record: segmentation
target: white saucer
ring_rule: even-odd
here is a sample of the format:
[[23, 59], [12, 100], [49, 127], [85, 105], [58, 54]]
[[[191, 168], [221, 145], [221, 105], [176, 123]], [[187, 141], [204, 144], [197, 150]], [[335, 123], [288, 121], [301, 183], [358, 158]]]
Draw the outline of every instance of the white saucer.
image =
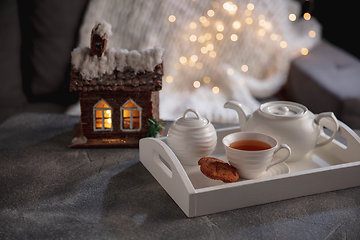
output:
[[[202, 188], [215, 186], [225, 184], [229, 184], [223, 182], [219, 180], [214, 180], [207, 177], [200, 171], [200, 166], [191, 166], [185, 165], [183, 166], [187, 174], [195, 189], [199, 189]], [[264, 172], [258, 179], [262, 178], [275, 176], [291, 172], [289, 166], [285, 163], [281, 163], [272, 167], [267, 171]], [[240, 177], [240, 178], [234, 182], [249, 181]], [[226, 156], [220, 156], [222, 157], [217, 157], [220, 159], [227, 162]]]
[[[280, 163], [270, 168], [257, 178], [254, 179], [258, 179], [262, 178], [275, 176], [288, 173], [290, 172], [290, 170], [289, 166], [285, 163]], [[241, 181], [252, 180], [250, 179], [245, 179], [240, 176], [238, 180], [236, 181]]]
[[262, 174], [259, 178], [274, 176], [282, 174], [289, 173], [290, 171], [290, 170], [289, 166], [285, 163], [280, 163], [270, 168]]
[[[278, 164], [270, 168], [266, 171], [259, 177], [257, 178], [261, 178], [275, 176], [283, 174], [290, 173], [290, 169], [288, 165], [287, 164], [283, 162], [283, 163]], [[225, 156], [217, 157], [220, 159], [228, 163], [228, 161], [226, 155]], [[247, 180], [240, 177], [238, 181], [240, 181]]]

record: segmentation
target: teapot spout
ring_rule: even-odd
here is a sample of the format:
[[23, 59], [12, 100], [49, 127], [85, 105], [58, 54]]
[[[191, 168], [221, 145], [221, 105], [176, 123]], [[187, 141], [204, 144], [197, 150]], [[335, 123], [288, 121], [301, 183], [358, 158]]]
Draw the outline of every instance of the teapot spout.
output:
[[240, 128], [241, 131], [244, 131], [245, 126], [248, 119], [251, 114], [251, 110], [246, 106], [236, 101], [230, 100], [232, 101], [229, 101], [224, 104], [224, 108], [229, 108], [234, 110], [238, 113]]

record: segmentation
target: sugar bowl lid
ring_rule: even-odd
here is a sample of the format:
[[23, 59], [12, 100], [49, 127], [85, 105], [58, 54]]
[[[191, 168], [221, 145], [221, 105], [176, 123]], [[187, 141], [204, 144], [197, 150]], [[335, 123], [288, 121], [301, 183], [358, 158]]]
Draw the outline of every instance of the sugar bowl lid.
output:
[[[179, 126], [187, 127], [198, 128], [205, 126], [208, 124], [209, 124], [209, 120], [207, 118], [201, 117], [197, 110], [193, 109], [188, 109], [184, 112], [183, 116], [175, 120], [175, 124]], [[192, 113], [195, 114], [196, 117], [190, 117], [188, 113]]]
[[292, 102], [282, 101], [275, 101], [273, 102], [269, 102], [261, 105], [260, 107], [260, 111], [264, 113], [272, 116], [287, 117], [294, 117], [303, 116], [308, 110], [306, 107], [300, 104]]

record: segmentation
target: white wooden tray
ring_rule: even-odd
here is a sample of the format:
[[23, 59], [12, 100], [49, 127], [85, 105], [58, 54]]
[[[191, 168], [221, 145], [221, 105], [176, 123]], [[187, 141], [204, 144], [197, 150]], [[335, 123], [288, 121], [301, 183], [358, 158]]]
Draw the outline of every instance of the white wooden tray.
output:
[[[314, 149], [306, 158], [300, 161], [287, 163], [290, 168], [290, 173], [251, 180], [240, 180], [230, 183], [209, 179], [202, 174], [199, 166], [183, 166], [166, 143], [166, 138], [145, 138], [140, 140], [140, 160], [148, 170], [178, 205], [188, 217], [192, 217], [277, 201], [287, 199], [346, 188], [360, 186], [360, 137], [341, 121], [339, 134], [347, 140], [347, 146], [335, 140], [323, 147]], [[226, 158], [222, 141], [223, 137], [233, 132], [239, 131], [238, 127], [217, 130], [218, 145], [211, 156]], [[329, 137], [322, 132], [321, 138]], [[331, 122], [328, 127], [331, 128]]]

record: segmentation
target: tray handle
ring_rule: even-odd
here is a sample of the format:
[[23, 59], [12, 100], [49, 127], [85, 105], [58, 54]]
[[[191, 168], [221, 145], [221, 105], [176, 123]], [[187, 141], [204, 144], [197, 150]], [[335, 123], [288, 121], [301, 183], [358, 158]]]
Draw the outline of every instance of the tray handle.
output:
[[[342, 122], [338, 120], [339, 124], [339, 129], [337, 133], [339, 135], [346, 139], [347, 144], [345, 145], [335, 139], [328, 144], [322, 147], [332, 154], [340, 159], [344, 162], [351, 162], [360, 161], [359, 148], [360, 150], [360, 138], [352, 129]], [[335, 127], [332, 121], [326, 118], [322, 119], [324, 126], [332, 131], [336, 131]], [[331, 138], [322, 131], [320, 138], [325, 139]]]
[[144, 138], [139, 141], [140, 156], [140, 160], [147, 169], [159, 183], [174, 200], [184, 212], [185, 214], [189, 215], [191, 211], [194, 211], [194, 206], [191, 206], [191, 196], [196, 192], [190, 180], [183, 167], [173, 152], [162, 140], [155, 138]]

